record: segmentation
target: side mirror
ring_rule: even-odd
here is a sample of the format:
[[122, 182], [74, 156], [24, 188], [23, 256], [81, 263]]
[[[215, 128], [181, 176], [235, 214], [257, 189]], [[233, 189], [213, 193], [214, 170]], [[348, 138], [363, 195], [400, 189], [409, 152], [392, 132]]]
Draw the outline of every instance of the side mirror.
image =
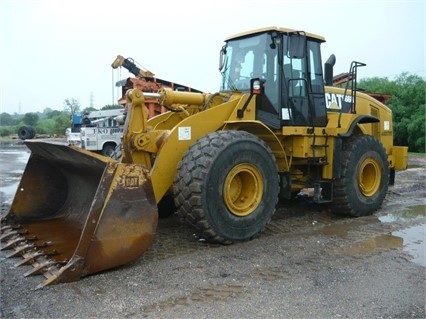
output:
[[219, 66], [219, 70], [220, 72], [223, 68], [225, 64], [226, 48], [225, 44], [220, 51]]

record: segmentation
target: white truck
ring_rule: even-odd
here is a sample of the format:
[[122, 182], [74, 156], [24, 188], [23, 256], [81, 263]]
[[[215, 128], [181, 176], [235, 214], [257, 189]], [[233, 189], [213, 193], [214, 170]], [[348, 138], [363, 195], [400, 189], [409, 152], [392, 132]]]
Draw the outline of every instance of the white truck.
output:
[[[123, 134], [124, 114], [124, 107], [123, 109], [119, 109], [95, 111], [86, 114], [79, 120], [73, 121], [74, 129], [68, 128], [66, 132], [68, 143], [76, 145], [84, 149], [100, 153], [105, 156], [113, 156], [115, 149], [121, 142], [121, 138]], [[81, 122], [76, 124], [75, 122]]]

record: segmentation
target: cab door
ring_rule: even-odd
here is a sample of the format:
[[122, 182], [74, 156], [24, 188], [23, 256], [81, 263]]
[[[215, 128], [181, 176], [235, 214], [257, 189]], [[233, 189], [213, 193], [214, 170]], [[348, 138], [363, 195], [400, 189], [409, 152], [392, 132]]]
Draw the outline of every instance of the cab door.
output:
[[322, 70], [320, 47], [320, 43], [309, 39], [303, 45], [299, 44], [299, 50], [292, 49], [292, 37], [297, 37], [299, 42], [307, 38], [301, 35], [292, 35], [283, 43], [287, 43], [287, 49], [283, 49], [283, 81], [282, 90], [283, 104], [282, 113], [283, 125], [306, 126], [326, 126], [327, 122], [323, 75]]

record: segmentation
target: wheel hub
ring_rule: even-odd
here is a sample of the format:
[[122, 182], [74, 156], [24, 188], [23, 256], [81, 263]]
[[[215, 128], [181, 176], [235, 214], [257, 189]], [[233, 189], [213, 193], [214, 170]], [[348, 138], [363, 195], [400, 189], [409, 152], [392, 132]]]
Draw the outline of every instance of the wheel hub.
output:
[[223, 197], [224, 195], [224, 202], [231, 213], [237, 216], [242, 217], [249, 215], [255, 210], [261, 201], [264, 187], [262, 176], [254, 165], [244, 163], [246, 164], [240, 164], [234, 167], [228, 174], [225, 180]]
[[380, 187], [381, 177], [381, 172], [379, 164], [372, 158], [368, 158], [362, 162], [359, 172], [358, 177], [358, 182], [359, 188], [362, 194], [367, 197], [370, 197], [377, 193]]

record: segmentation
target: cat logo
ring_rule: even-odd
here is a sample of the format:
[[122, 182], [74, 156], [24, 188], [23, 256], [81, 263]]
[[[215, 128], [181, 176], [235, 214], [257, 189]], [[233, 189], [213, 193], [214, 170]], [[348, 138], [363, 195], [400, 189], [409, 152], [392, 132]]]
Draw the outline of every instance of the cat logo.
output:
[[343, 94], [327, 93], [325, 93], [325, 97], [326, 105], [327, 109], [336, 110], [340, 110], [342, 107], [343, 102], [351, 103], [352, 99], [353, 98], [349, 95], [344, 96]]

